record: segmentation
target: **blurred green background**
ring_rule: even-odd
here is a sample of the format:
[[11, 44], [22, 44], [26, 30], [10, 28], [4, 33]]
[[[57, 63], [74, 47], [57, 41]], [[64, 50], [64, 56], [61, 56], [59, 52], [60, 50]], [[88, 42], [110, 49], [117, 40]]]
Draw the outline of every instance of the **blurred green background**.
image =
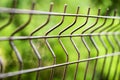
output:
[[[97, 15], [98, 13], [98, 9], [100, 8], [101, 10], [100, 15], [105, 15], [106, 13], [107, 8], [109, 8], [108, 14], [109, 16], [113, 16], [114, 9], [117, 9], [117, 15], [119, 15], [120, 13], [119, 0], [85, 0], [84, 1], [80, 0], [16, 0], [16, 7], [14, 8], [27, 9], [31, 9], [32, 2], [36, 2], [35, 6], [35, 10], [45, 11], [49, 11], [50, 3], [53, 2], [54, 4], [52, 12], [59, 12], [63, 13], [64, 9], [64, 4], [68, 4], [66, 13], [74, 13], [75, 15], [78, 6], [80, 6], [79, 14], [82, 14], [87, 15], [87, 12], [89, 7], [91, 8], [90, 13], [90, 15]], [[4, 68], [4, 72], [8, 73], [6, 72], [18, 71], [19, 67], [19, 63], [16, 56], [9, 43], [9, 41], [0, 41], [0, 57], [2, 60]], [[29, 40], [15, 40], [14, 43], [17, 48], [18, 49], [23, 60], [24, 70], [38, 67], [38, 60], [30, 45]], [[12, 19], [11, 23], [4, 28], [0, 30], [0, 37], [5, 37], [5, 36], [9, 37], [16, 29], [27, 22], [29, 18], [29, 15], [17, 14], [15, 14]], [[42, 58], [41, 61], [41, 66], [48, 66], [53, 64], [54, 59], [51, 54], [50, 50], [48, 48], [45, 43], [45, 39], [34, 39], [33, 42], [40, 54]], [[32, 15], [32, 19], [28, 25], [13, 36], [29, 36], [33, 30], [34, 30], [46, 22], [48, 15]], [[59, 42], [58, 38], [50, 38], [52, 39], [47, 39], [56, 56], [56, 63], [58, 64], [67, 62], [66, 61], [66, 57], [65, 52], [61, 46]], [[65, 38], [60, 38], [69, 55], [69, 62], [75, 61], [78, 59], [78, 55], [69, 37]], [[99, 59], [97, 65], [95, 75], [95, 80], [106, 80], [106, 77], [110, 63], [111, 58], [107, 58], [106, 62], [102, 76], [101, 77], [101, 72], [104, 59]], [[44, 36], [48, 30], [49, 30], [60, 22], [62, 18], [62, 16], [51, 16], [49, 21], [48, 24], [34, 34], [34, 36]], [[107, 46], [107, 53], [119, 52], [119, 47], [120, 47], [117, 43], [113, 35], [109, 36], [110, 41], [113, 43], [114, 51], [110, 43], [106, 37], [107, 36], [101, 36], [102, 40], [104, 41], [106, 46]], [[88, 57], [88, 51], [82, 41], [81, 37], [74, 37], [71, 39], [73, 39], [80, 52], [80, 59], [87, 59]], [[48, 36], [57, 35], [65, 28], [74, 22], [75, 17], [71, 17], [65, 16], [64, 22], [57, 28], [49, 34], [48, 35]], [[75, 29], [81, 25], [86, 22], [86, 17], [79, 17], [76, 23], [63, 33], [62, 35], [68, 35]], [[89, 36], [85, 37], [83, 37], [88, 45], [90, 49], [90, 57], [95, 57], [97, 53], [96, 49], [91, 40]], [[82, 62], [84, 63], [79, 63], [79, 68], [78, 70], [76, 79], [79, 80], [83, 80], [87, 62]], [[68, 66], [66, 76], [66, 80], [73, 80], [74, 78], [75, 71], [76, 67], [76, 63]], [[99, 51], [99, 55], [105, 55], [106, 51], [104, 46], [100, 40], [99, 36], [93, 37], [93, 38], [98, 47]], [[64, 65], [63, 67], [59, 67], [54, 69], [54, 73], [53, 78], [55, 80], [61, 80], [63, 76], [64, 69]], [[89, 66], [88, 68], [86, 80], [91, 80], [92, 78], [95, 62], [95, 60], [89, 62]], [[81, 34], [83, 30], [84, 30], [92, 25], [96, 22], [96, 18], [89, 18], [87, 24], [74, 33], [75, 34]], [[49, 80], [51, 72], [50, 68], [47, 70], [40, 71], [40, 73], [39, 80]], [[114, 57], [112, 66], [110, 66], [111, 68], [108, 79], [112, 80], [115, 73], [115, 68], [117, 63], [118, 57]], [[9, 21], [10, 15], [11, 14], [8, 14], [0, 13], [0, 27], [4, 25]], [[13, 7], [13, 0], [0, 0], [0, 7], [4, 7], [9, 8]], [[35, 80], [36, 78], [36, 72], [32, 72], [34, 73], [30, 73], [22, 75], [21, 79], [24, 80]], [[104, 19], [99, 19], [98, 23], [85, 33], [87, 34], [91, 33], [90, 32], [104, 23]], [[96, 31], [93, 33], [97, 33], [99, 32], [103, 29], [108, 26], [112, 23], [112, 19], [108, 19], [106, 23], [106, 24]], [[110, 29], [114, 27], [118, 28], [118, 26], [119, 20], [115, 20], [113, 25], [112, 25], [105, 30], [102, 31], [105, 32]], [[116, 80], [120, 79], [118, 77], [120, 73], [120, 69], [118, 67], [115, 79]], [[7, 78], [4, 80], [13, 80], [17, 79], [18, 75], [14, 77]], [[114, 32], [113, 28], [110, 32]], [[118, 39], [119, 41], [119, 37], [117, 35]]]

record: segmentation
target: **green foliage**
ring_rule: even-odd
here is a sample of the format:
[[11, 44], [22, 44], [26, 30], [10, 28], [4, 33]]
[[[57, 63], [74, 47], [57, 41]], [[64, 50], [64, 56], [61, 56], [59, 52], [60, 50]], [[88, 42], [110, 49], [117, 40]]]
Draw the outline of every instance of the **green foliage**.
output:
[[[106, 13], [106, 8], [109, 7], [110, 9], [110, 14], [113, 10], [113, 8], [119, 8], [118, 6], [119, 2], [116, 1], [112, 0], [113, 1], [105, 0], [107, 1], [101, 0], [97, 0], [93, 1], [85, 0], [84, 1], [80, 0], [36, 0], [36, 4], [35, 8], [36, 10], [49, 11], [49, 4], [51, 1], [54, 2], [53, 12], [63, 12], [64, 4], [68, 4], [67, 13], [76, 13], [76, 8], [80, 5], [80, 9], [79, 13], [82, 14], [87, 14], [87, 8], [91, 6], [94, 9], [91, 9], [90, 14], [98, 15], [97, 6], [98, 7], [100, 7], [103, 9], [101, 13], [102, 14]], [[18, 40], [14, 41], [15, 45], [19, 51], [23, 59], [23, 65], [24, 65], [23, 69], [29, 69], [33, 68], [38, 67], [38, 60], [30, 45], [29, 40]], [[16, 56], [15, 53], [7, 41], [1, 41], [0, 44], [0, 58], [1, 56], [4, 64], [4, 72], [18, 71], [19, 67], [19, 64]], [[45, 39], [34, 39], [36, 40], [32, 40], [40, 54], [42, 58], [42, 61], [41, 66], [49, 66], [53, 64], [53, 60], [54, 60], [49, 49], [48, 48], [45, 43]], [[7, 27], [2, 30], [0, 30], [0, 37], [9, 36], [19, 27], [27, 22], [30, 16], [26, 15], [18, 14], [19, 15], [14, 15], [14, 18], [11, 23]], [[13, 36], [29, 36], [34, 29], [40, 26], [44, 23], [45, 23], [48, 17], [47, 15], [33, 15], [31, 21], [26, 27], [16, 34]], [[47, 39], [56, 56], [57, 65], [58, 64], [66, 62], [66, 56], [64, 51], [59, 42], [58, 38], [52, 38], [54, 39], [49, 38], [51, 39]], [[71, 38], [60, 38], [60, 39], [63, 43], [66, 49], [69, 54], [69, 60], [70, 62], [75, 61], [78, 59], [78, 54], [70, 39]], [[40, 30], [33, 35], [35, 36], [44, 36], [46, 32], [56, 25], [61, 21], [62, 17], [60, 16], [51, 16], [50, 19], [49, 23], [46, 25]], [[84, 59], [88, 58], [88, 54], [89, 54], [87, 49], [83, 43], [81, 39], [81, 37], [72, 37], [75, 43], [78, 48], [81, 55], [80, 56], [81, 60]], [[54, 36], [58, 35], [60, 31], [61, 31], [67, 27], [73, 22], [75, 18], [73, 17], [65, 17], [63, 24], [59, 26], [59, 27], [49, 34], [47, 35], [50, 36]], [[25, 9], [31, 9], [32, 1], [34, 0], [17, 0], [16, 8]], [[69, 35], [75, 28], [80, 27], [86, 20], [85, 16], [84, 18], [79, 17], [77, 20], [76, 24], [72, 26], [65, 32], [61, 35]], [[96, 49], [91, 40], [90, 37], [84, 37], [84, 38], [90, 49], [90, 57], [94, 57], [97, 53]], [[84, 78], [84, 74], [86, 67], [87, 62], [82, 62], [84, 63], [79, 63], [79, 67], [78, 71], [77, 80], [83, 79]], [[73, 80], [76, 67], [76, 64], [72, 65], [69, 65], [67, 71], [66, 80]], [[55, 80], [59, 80], [63, 78], [64, 67], [58, 67], [60, 68], [55, 68], [55, 72], [54, 77]], [[100, 53], [99, 55], [104, 55], [105, 51], [104, 47], [99, 39], [99, 37], [93, 37], [93, 38], [95, 42], [98, 46]], [[40, 80], [48, 80], [51, 72], [51, 70], [50, 69], [46, 70], [40, 71]], [[90, 17], [87, 24], [83, 27], [74, 33], [75, 34], [79, 34], [88, 27], [96, 22], [96, 19], [91, 19]], [[99, 60], [98, 59], [97, 72], [96, 70], [95, 80], [99, 80], [98, 79], [101, 72], [103, 61], [103, 59]], [[87, 75], [87, 80], [91, 79], [95, 62], [95, 60], [91, 61], [90, 62]], [[0, 22], [1, 22], [0, 26], [6, 24], [10, 16], [9, 14], [0, 14]], [[22, 79], [25, 80], [34, 80], [36, 77], [36, 72], [31, 73], [22, 75]], [[12, 0], [1, 0], [0, 3], [0, 7], [12, 7]], [[106, 38], [106, 36], [102, 36], [102, 40], [106, 43], [107, 48], [109, 48], [109, 52], [107, 53], [112, 53], [112, 49], [110, 44]], [[104, 20], [103, 19], [99, 19], [99, 23], [86, 32], [86, 34], [88, 34], [94, 29], [102, 24]], [[109, 79], [111, 79], [113, 75], [117, 57], [114, 59], [114, 63], [112, 66], [112, 71], [111, 71]], [[113, 38], [109, 36], [111, 40], [114, 44], [115, 50], [117, 53], [118, 49], [119, 51], [118, 46]], [[105, 69], [102, 77], [106, 76], [108, 70], [108, 66], [105, 66]], [[111, 19], [106, 22], [106, 24], [100, 29], [102, 29], [107, 26], [111, 23]], [[12, 78], [8, 78], [5, 80], [12, 80], [17, 78], [17, 76], [16, 76]], [[107, 65], [109, 65], [110, 59], [106, 60], [108, 61]], [[117, 21], [116, 20], [115, 25], [119, 22]], [[97, 7], [93, 6], [94, 3]], [[101, 31], [99, 30], [94, 33]], [[116, 6], [115, 4], [117, 2]]]
[[[115, 10], [117, 10], [119, 15], [120, 15], [120, 9], [119, 5], [120, 1], [118, 0], [91, 0], [94, 4], [96, 6], [99, 8], [100, 8], [104, 9], [109, 8], [109, 13], [111, 13]], [[104, 13], [105, 13], [105, 12], [104, 11]]]

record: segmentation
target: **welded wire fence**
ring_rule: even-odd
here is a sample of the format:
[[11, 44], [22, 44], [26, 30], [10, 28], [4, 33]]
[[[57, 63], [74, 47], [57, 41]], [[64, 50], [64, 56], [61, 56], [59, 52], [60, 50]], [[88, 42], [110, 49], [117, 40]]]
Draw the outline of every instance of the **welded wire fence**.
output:
[[[89, 7], [85, 14], [80, 14], [80, 7], [76, 8], [76, 13], [67, 13], [67, 7], [66, 3], [63, 9], [63, 12], [53, 12], [53, 3], [51, 3], [49, 11], [34, 10], [35, 2], [30, 9], [19, 9], [15, 8], [15, 3], [13, 3], [13, 8], [5, 8], [1, 7], [0, 10], [1, 17], [0, 23], [1, 21], [0, 28], [0, 71], [0, 79], [3, 80], [30, 80], [119, 80], [120, 78], [120, 41], [119, 37], [120, 35], [120, 17], [117, 16], [117, 12], [115, 10], [112, 16], [109, 16], [109, 10], [106, 10], [106, 13], [103, 17], [101, 14], [101, 9], [98, 9], [96, 16], [90, 14], [91, 10]], [[20, 21], [21, 17], [29, 20]], [[1, 19], [5, 16], [5, 20]], [[40, 20], [36, 19], [40, 16]]]

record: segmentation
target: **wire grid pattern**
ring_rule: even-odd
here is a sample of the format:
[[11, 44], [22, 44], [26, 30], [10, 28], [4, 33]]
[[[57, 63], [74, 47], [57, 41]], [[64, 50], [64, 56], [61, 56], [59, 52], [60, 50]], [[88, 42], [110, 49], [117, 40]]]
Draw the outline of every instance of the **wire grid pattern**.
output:
[[[16, 76], [17, 77], [12, 79], [22, 80], [23, 75], [26, 75], [30, 73], [35, 73], [36, 77], [34, 79], [38, 80], [45, 75], [50, 80], [54, 80], [56, 74], [60, 75], [60, 80], [64, 80], [68, 79], [68, 73], [70, 73], [73, 75], [71, 79], [72, 80], [86, 80], [90, 79], [94, 80], [98, 79], [102, 80], [103, 79], [108, 80], [106, 79], [119, 80], [120, 78], [120, 68], [119, 70], [120, 64], [120, 51], [120, 45], [119, 38], [120, 32], [119, 27], [120, 23], [119, 21], [120, 17], [116, 16], [116, 12], [115, 10], [113, 16], [108, 16], [108, 14], [109, 10], [106, 11], [106, 15], [101, 17], [100, 13], [101, 9], [98, 9], [98, 14], [96, 15], [90, 15], [90, 8], [88, 8], [87, 13], [88, 14], [79, 14], [79, 10], [80, 8], [78, 7], [75, 14], [66, 13], [67, 7], [67, 5], [65, 4], [63, 13], [52, 12], [53, 4], [53, 3], [50, 4], [50, 8], [48, 12], [44, 11], [34, 10], [34, 7], [35, 3], [33, 3], [32, 7], [30, 10], [24, 9], [16, 9], [15, 6], [12, 8], [0, 8], [0, 14], [4, 13], [5, 14], [9, 13], [10, 16], [8, 22], [1, 26], [0, 27], [0, 32], [4, 31], [12, 22], [14, 18], [15, 15], [29, 15], [29, 19], [23, 24], [15, 28], [11, 34], [8, 33], [9, 36], [0, 35], [0, 43], [2, 46], [2, 42], [8, 42], [6, 46], [10, 46], [14, 55], [13, 60], [15, 56], [16, 61], [11, 63], [16, 63], [17, 69], [14, 66], [15, 70], [15, 71], [10, 70], [6, 71], [5, 72], [5, 67], [6, 65], [2, 59], [1, 57], [0, 62], [0, 78], [1, 80], [12, 77]], [[15, 35], [17, 34], [25, 28], [31, 23], [32, 17], [34, 15], [38, 16], [43, 15], [47, 16], [45, 23], [41, 24], [37, 27], [31, 31], [29, 35], [21, 36], [22, 35], [16, 36]], [[27, 55], [33, 55], [35, 56], [29, 58], [32, 62], [29, 63], [29, 66], [35, 65], [34, 67], [30, 67], [24, 68], [24, 66], [28, 64], [28, 63], [24, 61], [26, 52], [22, 54], [21, 52], [20, 52], [18, 47], [20, 43], [25, 49], [29, 49], [32, 51]], [[58, 17], [56, 16], [61, 17], [61, 21], [55, 25], [51, 27], [47, 27], [47, 26], [50, 22], [53, 16], [57, 18]], [[64, 22], [66, 17], [70, 17], [74, 18], [72, 23], [65, 27], [61, 26]], [[78, 23], [78, 18], [82, 19], [86, 20], [77, 26], [73, 26]], [[59, 53], [59, 50], [55, 51], [55, 50], [57, 46], [63, 50], [63, 53]], [[45, 29], [41, 36], [37, 35], [34, 35], [38, 32], [42, 32], [44, 27]], [[92, 25], [88, 24], [91, 18], [95, 20], [92, 23]], [[52, 34], [57, 28], [61, 28], [56, 32], [59, 34]], [[45, 47], [43, 46], [46, 46], [46, 50], [42, 51], [43, 50], [39, 48]], [[74, 64], [74, 68], [75, 69], [71, 70], [70, 66]], [[26, 40], [29, 47], [25, 46], [26, 42], [25, 43]], [[73, 48], [68, 49], [70, 45]], [[63, 68], [61, 69], [57, 71], [58, 68]], [[68, 31], [69, 29], [69, 33], [65, 33]], [[59, 61], [63, 59], [65, 61]], [[20, 42], [16, 43], [18, 42], [16, 41], [22, 41]], [[36, 58], [36, 61], [33, 59]], [[49, 58], [48, 60], [45, 58]], [[42, 71], [46, 71], [46, 75], [45, 72]], [[11, 56], [12, 54], [8, 55]], [[59, 57], [62, 56], [63, 54], [63, 57]], [[83, 66], [84, 68], [80, 67]], [[75, 33], [78, 32], [77, 34]], [[37, 42], [38, 39], [38, 44]], [[7, 61], [10, 62], [12, 61]]]

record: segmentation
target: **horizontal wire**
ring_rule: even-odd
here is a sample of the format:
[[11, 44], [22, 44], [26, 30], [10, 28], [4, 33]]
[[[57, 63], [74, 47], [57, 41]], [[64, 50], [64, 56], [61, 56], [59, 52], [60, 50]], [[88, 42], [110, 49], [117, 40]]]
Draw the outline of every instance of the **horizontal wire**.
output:
[[119, 56], [120, 54], [120, 52], [116, 52], [116, 53], [113, 54], [113, 53], [102, 56], [99, 56], [86, 59], [79, 60], [70, 62], [63, 63], [61, 64], [57, 64], [49, 66], [42, 67], [30, 69], [18, 71], [15, 72], [3, 73], [0, 74], [0, 79], [14, 76], [22, 74], [29, 73], [33, 72], [38, 71], [49, 69], [59, 67], [67, 65], [69, 65], [77, 63], [89, 61], [93, 60], [100, 59], [107, 57], [107, 58], [113, 56]]
[[79, 37], [92, 36], [98, 36], [111, 35], [120, 35], [120, 32], [102, 32], [104, 33], [99, 33], [85, 34], [80, 34], [66, 35], [61, 35], [57, 36], [59, 35], [55, 36], [57, 35], [49, 36], [19, 36], [5, 37], [0, 37], [0, 41], [4, 41], [7, 40], [5, 41], [10, 40], [24, 40], [35, 39], [39, 39], [52, 38], [61, 38], [74, 37]]
[[43, 11], [35, 10], [22, 9], [10, 8], [6, 8], [0, 7], [0, 13], [6, 13], [19, 14], [28, 14], [41, 15], [47, 15], [60, 16], [68, 16], [72, 17], [76, 16], [81, 17], [85, 17], [98, 18], [103, 18], [116, 19], [120, 19], [120, 17], [118, 16], [105, 16], [91, 15], [77, 14], [64, 13], [52, 12]]

